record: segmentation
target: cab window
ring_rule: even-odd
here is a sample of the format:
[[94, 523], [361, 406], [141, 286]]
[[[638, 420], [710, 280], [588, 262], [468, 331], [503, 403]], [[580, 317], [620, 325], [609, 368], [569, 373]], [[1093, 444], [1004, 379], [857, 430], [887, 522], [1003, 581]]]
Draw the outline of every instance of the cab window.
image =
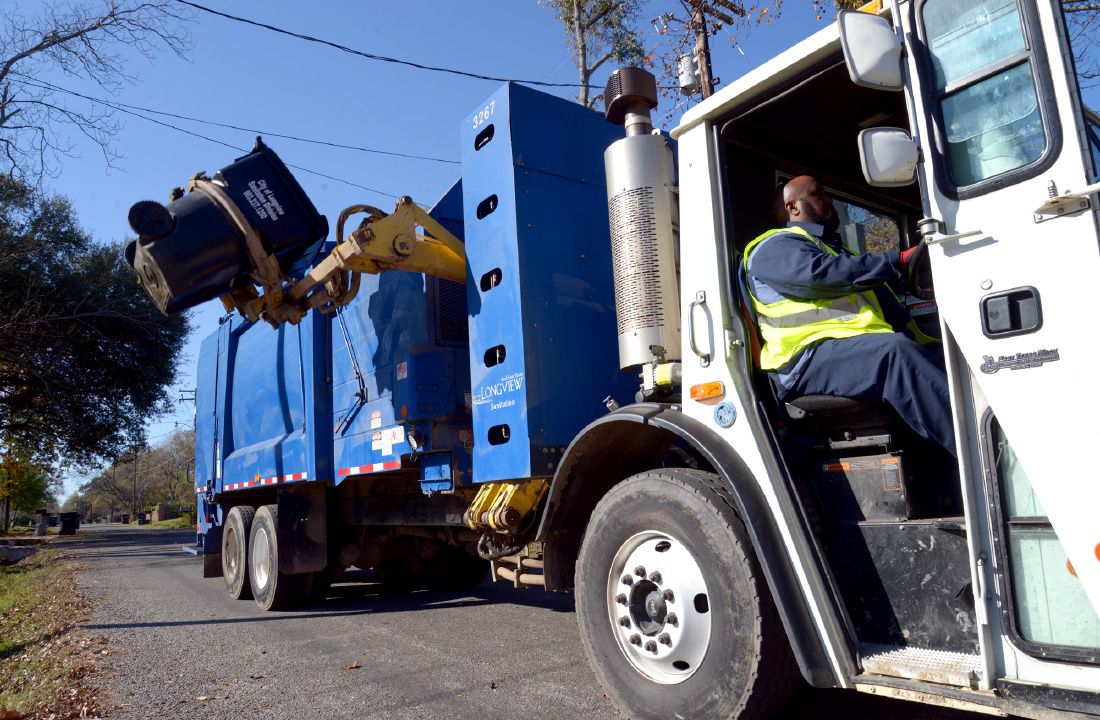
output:
[[834, 202], [840, 221], [838, 231], [849, 250], [858, 255], [869, 252], [878, 253], [900, 250], [900, 233], [897, 221], [890, 216], [855, 203], [847, 199], [836, 197]]
[[1036, 163], [1042, 159], [1049, 144], [1043, 121], [1040, 97], [1035, 78], [1032, 54], [1017, 0], [979, 0], [966, 4], [953, 0], [926, 0], [920, 8], [937, 108], [941, 123], [943, 161], [950, 179], [957, 188], [974, 186], [990, 179]]
[[1033, 654], [1058, 657], [1060, 647], [1068, 652], [1067, 659], [1072, 659], [1072, 648], [1085, 648], [1091, 656], [1100, 645], [1100, 621], [1042, 506], [1005, 433], [993, 417], [991, 424], [992, 464], [1003, 513], [1001, 531], [1006, 541], [1002, 544], [1008, 560], [1004, 569], [1009, 580], [1013, 608], [1012, 629], [1027, 650]]

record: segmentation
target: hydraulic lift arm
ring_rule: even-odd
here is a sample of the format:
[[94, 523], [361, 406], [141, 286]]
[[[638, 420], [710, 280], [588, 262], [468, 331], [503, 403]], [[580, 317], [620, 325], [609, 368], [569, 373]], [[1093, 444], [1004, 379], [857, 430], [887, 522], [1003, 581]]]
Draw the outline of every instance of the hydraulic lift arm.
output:
[[[326, 314], [348, 304], [358, 293], [361, 273], [375, 274], [391, 269], [423, 273], [458, 282], [466, 282], [464, 245], [409, 197], [405, 195], [397, 201], [394, 211], [388, 214], [369, 205], [352, 205], [340, 214], [337, 224], [337, 237], [344, 238], [343, 227], [350, 216], [361, 213], [368, 216], [301, 280], [288, 284], [288, 279], [274, 270], [275, 258], [264, 253], [259, 243], [247, 243], [254, 267], [253, 278], [263, 289], [262, 295], [253, 287], [240, 288], [221, 297], [227, 310], [235, 309], [251, 321], [262, 319], [276, 327], [284, 322], [297, 323], [312, 307]], [[253, 232], [251, 228], [242, 227], [247, 238]], [[421, 234], [416, 231], [419, 225], [429, 234]]]

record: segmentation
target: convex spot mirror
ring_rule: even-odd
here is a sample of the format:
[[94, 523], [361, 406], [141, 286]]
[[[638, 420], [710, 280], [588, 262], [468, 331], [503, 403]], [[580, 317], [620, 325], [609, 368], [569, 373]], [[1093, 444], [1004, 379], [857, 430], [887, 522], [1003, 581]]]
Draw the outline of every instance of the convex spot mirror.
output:
[[858, 11], [841, 11], [838, 16], [839, 32], [846, 65], [853, 83], [860, 86], [884, 90], [901, 91], [904, 87], [904, 78], [901, 61], [903, 49], [902, 41], [888, 20], [880, 16]]
[[869, 185], [876, 187], [898, 187], [912, 184], [916, 179], [919, 156], [919, 149], [907, 131], [899, 128], [880, 127], [866, 129], [859, 134], [858, 139], [861, 165], [865, 179]]

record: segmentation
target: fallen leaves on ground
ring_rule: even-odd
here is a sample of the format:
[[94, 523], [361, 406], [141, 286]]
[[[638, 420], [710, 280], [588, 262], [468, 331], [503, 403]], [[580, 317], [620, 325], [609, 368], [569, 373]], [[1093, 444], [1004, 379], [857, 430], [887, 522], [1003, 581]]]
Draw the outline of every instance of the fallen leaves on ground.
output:
[[77, 593], [75, 579], [76, 566], [58, 551], [50, 549], [0, 570], [0, 720], [65, 720], [107, 717], [106, 704], [95, 688], [94, 678], [99, 671], [96, 660], [109, 653], [106, 637], [92, 634], [77, 627], [90, 609], [89, 603]]
[[357, 662], [353, 662], [344, 666], [343, 669], [346, 670], [360, 669], [361, 665]]

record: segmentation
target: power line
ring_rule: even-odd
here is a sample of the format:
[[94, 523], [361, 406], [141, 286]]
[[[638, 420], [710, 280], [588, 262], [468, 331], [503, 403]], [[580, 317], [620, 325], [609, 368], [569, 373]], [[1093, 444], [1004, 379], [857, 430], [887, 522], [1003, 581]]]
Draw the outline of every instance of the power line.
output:
[[24, 84], [42, 89], [47, 89], [77, 97], [118, 109], [128, 109], [218, 127], [272, 137], [367, 153], [453, 164], [460, 164], [460, 161], [344, 144], [234, 125], [120, 102], [112, 100], [106, 100], [81, 93], [41, 80], [33, 79], [18, 73], [11, 73], [24, 78]]
[[[102, 104], [115, 110], [176, 131], [182, 133], [244, 153], [251, 152], [245, 148], [190, 130], [144, 115], [139, 112], [102, 100], [88, 96], [80, 95], [88, 100]], [[288, 167], [320, 177], [378, 194], [387, 197], [397, 199], [401, 196], [357, 183], [308, 168], [283, 161]]]
[[[136, 112], [122, 108], [115, 108], [120, 112], [134, 116], [164, 127], [233, 149], [246, 154], [251, 151], [244, 148], [182, 128], [160, 120], [146, 116]], [[310, 174], [395, 199], [400, 196], [334, 176], [315, 170], [283, 161], [286, 166]]]
[[[583, 86], [576, 83], [557, 83], [542, 81], [516, 79], [485, 75], [451, 68], [427, 65], [406, 60], [369, 53], [330, 41], [291, 31], [268, 24], [216, 10], [188, 0], [175, 0], [179, 3], [207, 13], [303, 40], [328, 46], [341, 51], [369, 59], [412, 67], [418, 69], [445, 73], [482, 80], [498, 82], [513, 82], [536, 86], [578, 88]], [[598, 87], [589, 85], [590, 88]]]

